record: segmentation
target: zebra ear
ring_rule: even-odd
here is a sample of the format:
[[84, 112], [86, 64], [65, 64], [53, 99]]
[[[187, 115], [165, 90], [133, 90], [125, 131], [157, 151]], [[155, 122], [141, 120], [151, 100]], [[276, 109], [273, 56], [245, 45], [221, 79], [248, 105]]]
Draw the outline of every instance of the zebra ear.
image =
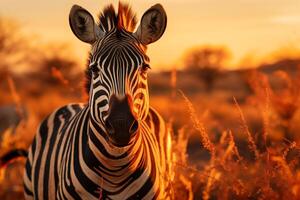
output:
[[86, 42], [91, 44], [95, 42], [95, 41], [103, 36], [103, 33], [94, 21], [93, 17], [92, 16], [88, 11], [81, 7], [77, 5], [73, 5], [73, 6], [70, 11], [69, 18], [69, 23], [71, 28], [73, 32], [81, 41]]
[[167, 18], [166, 13], [164, 9], [160, 4], [156, 4], [146, 11], [143, 16], [141, 20], [141, 22], [137, 30], [134, 34], [136, 38], [140, 40], [144, 45], [147, 45], [156, 41], [162, 36], [166, 28], [167, 22]]

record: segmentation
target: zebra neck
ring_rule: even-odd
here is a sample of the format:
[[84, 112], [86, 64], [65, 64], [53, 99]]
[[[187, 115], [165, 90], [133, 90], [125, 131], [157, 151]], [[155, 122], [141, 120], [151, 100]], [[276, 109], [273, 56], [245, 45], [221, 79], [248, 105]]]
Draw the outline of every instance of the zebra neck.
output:
[[143, 146], [145, 142], [142, 142], [142, 134], [138, 133], [137, 134], [134, 141], [129, 145], [125, 147], [117, 147], [108, 142], [109, 141], [105, 138], [106, 136], [105, 130], [103, 126], [97, 124], [90, 119], [89, 125], [88, 136], [88, 145], [91, 153], [93, 153], [100, 163], [104, 163], [104, 167], [111, 169], [117, 170], [136, 163], [138, 159], [140, 150]]
[[[81, 117], [75, 120], [77, 124], [82, 124], [80, 131], [74, 133], [74, 142], [73, 147], [78, 150], [78, 158], [73, 155], [70, 155], [70, 160], [74, 161], [74, 167], [69, 169], [78, 169], [78, 174], [83, 175], [84, 181], [89, 183], [89, 188], [94, 191], [98, 190], [100, 188], [103, 193], [112, 199], [127, 199], [134, 194], [137, 193], [142, 196], [140, 193], [150, 190], [150, 189], [154, 183], [156, 190], [159, 188], [161, 170], [159, 166], [160, 160], [158, 144], [154, 134], [146, 123], [142, 122], [140, 125], [140, 131], [132, 144], [125, 148], [118, 148], [111, 145], [106, 141], [104, 129], [96, 126], [91, 120], [88, 108], [81, 111]], [[77, 179], [75, 173], [72, 173], [73, 179]], [[98, 191], [93, 195], [97, 198]], [[134, 187], [127, 187], [133, 183]], [[148, 189], [144, 190], [146, 186]]]

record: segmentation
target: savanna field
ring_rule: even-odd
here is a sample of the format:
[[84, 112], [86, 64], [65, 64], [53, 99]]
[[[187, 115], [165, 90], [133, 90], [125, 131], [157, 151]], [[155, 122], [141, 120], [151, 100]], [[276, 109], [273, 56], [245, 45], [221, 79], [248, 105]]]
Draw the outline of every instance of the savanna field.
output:
[[[172, 150], [173, 160], [171, 164], [174, 171], [170, 178], [172, 182], [170, 190], [174, 198], [179, 200], [218, 199], [300, 199], [300, 112], [299, 108], [300, 90], [300, 52], [295, 50], [292, 56], [283, 52], [261, 61], [251, 67], [245, 62], [237, 69], [230, 69], [227, 65], [230, 53], [227, 48], [220, 46], [200, 46], [186, 52], [183, 56], [182, 66], [168, 70], [154, 70], [158, 66], [153, 66], [148, 76], [150, 95], [150, 104], [164, 117], [172, 134]], [[72, 50], [67, 44], [57, 43], [41, 43], [37, 45], [30, 42], [32, 38], [18, 33], [20, 26], [13, 21], [1, 17], [0, 23], [0, 156], [14, 148], [28, 148], [39, 124], [47, 115], [62, 105], [75, 102], [87, 102], [87, 95], [84, 89], [85, 79], [84, 67], [74, 58]], [[22, 179], [25, 159], [21, 158], [12, 162], [0, 171], [0, 200], [24, 199]], [[88, 53], [81, 59], [87, 59]]]

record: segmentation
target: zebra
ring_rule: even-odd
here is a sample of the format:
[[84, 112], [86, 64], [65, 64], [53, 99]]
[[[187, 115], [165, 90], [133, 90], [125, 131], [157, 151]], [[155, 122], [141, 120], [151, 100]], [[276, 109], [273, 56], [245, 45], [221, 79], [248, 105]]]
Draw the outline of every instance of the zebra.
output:
[[146, 53], [147, 45], [160, 39], [166, 29], [167, 19], [166, 13], [162, 5], [157, 4], [149, 8], [141, 18], [140, 25], [136, 28], [137, 21], [136, 16], [129, 5], [119, 2], [117, 12], [111, 4], [104, 8], [99, 17], [99, 22], [96, 24], [91, 14], [85, 9], [76, 4], [70, 9], [69, 22], [72, 31], [78, 39], [91, 45], [90, 55], [86, 72], [86, 89], [89, 96], [86, 104], [70, 104], [59, 108], [47, 117], [40, 125], [29, 150], [24, 173], [24, 192], [26, 199], [158, 199], [172, 199], [171, 185], [173, 174], [172, 169], [171, 136], [168, 127], [158, 112], [149, 105], [149, 95], [147, 81], [147, 74], [150, 68], [150, 60]]

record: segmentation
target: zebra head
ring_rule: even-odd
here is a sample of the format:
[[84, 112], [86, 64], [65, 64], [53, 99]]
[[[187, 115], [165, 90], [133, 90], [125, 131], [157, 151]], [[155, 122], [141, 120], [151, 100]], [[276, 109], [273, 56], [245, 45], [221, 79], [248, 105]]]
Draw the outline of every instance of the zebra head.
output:
[[160, 4], [156, 4], [146, 11], [142, 17], [139, 27], [134, 31], [136, 24], [135, 16], [128, 5], [119, 4], [118, 14], [115, 11], [112, 5], [108, 6], [100, 15], [99, 23], [95, 23], [91, 14], [86, 10], [80, 6], [74, 5], [70, 12], [69, 20], [72, 31], [80, 40], [91, 44], [91, 49], [88, 69], [87, 74], [88, 79], [87, 86], [89, 93], [89, 104], [91, 112], [91, 118], [106, 129], [106, 138], [113, 144], [117, 146], [125, 146], [129, 144], [131, 139], [138, 132], [140, 123], [146, 118], [149, 108], [149, 102], [147, 82], [147, 72], [149, 68], [149, 59], [146, 54], [146, 49], [147, 45], [156, 41], [162, 36], [165, 30], [167, 21], [166, 14], [163, 8]]

